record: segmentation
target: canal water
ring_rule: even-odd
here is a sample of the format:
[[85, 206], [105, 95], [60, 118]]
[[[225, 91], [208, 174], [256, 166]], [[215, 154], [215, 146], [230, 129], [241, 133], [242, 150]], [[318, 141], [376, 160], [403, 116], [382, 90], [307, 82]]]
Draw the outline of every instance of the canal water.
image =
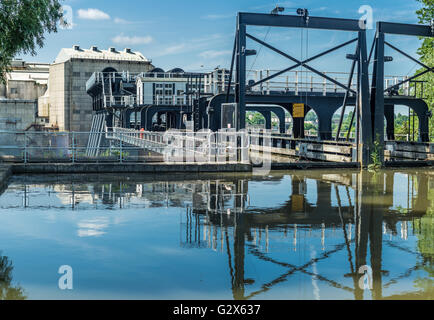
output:
[[199, 176], [190, 175], [118, 176], [79, 175], [71, 176], [14, 176], [6, 189], [0, 191], [0, 299], [314, 299], [434, 299], [434, 171], [418, 170], [387, 170], [374, 173], [342, 170], [273, 172], [266, 176], [239, 175]]

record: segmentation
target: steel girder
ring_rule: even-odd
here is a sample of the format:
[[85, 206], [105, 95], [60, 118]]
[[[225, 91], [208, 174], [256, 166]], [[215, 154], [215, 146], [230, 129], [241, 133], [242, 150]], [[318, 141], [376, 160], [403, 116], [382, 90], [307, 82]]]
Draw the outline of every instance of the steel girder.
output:
[[[357, 129], [357, 138], [360, 152], [358, 158], [362, 164], [367, 164], [369, 160], [368, 150], [372, 141], [371, 111], [369, 107], [369, 89], [368, 66], [366, 38], [366, 30], [359, 20], [317, 17], [307, 17], [287, 15], [246, 13], [240, 12], [237, 17], [237, 25], [231, 67], [231, 72], [235, 68], [235, 101], [238, 107], [237, 114], [237, 129], [245, 129], [246, 98], [246, 56], [253, 54], [252, 50], [246, 49], [246, 39], [249, 38], [257, 42], [292, 61], [296, 64], [269, 77], [267, 80], [297, 67], [301, 66], [343, 88], [347, 91], [347, 97], [350, 93], [356, 96], [357, 104]], [[260, 26], [294, 28], [302, 28], [356, 32], [358, 33], [356, 38], [303, 61], [299, 60], [261, 40], [247, 33], [247, 26]], [[358, 85], [356, 90], [352, 90], [350, 86], [339, 82], [325, 75], [321, 72], [310, 66], [307, 63], [326, 54], [343, 47], [353, 42], [357, 42], [357, 51], [354, 57], [359, 72], [357, 81]], [[226, 96], [226, 102], [228, 102], [232, 79], [230, 79]], [[259, 84], [259, 82], [252, 85]]]
[[[380, 144], [380, 156], [383, 163], [384, 161], [384, 153], [381, 151], [384, 150], [384, 127], [385, 99], [384, 94], [387, 93], [391, 94], [391, 92], [398, 89], [401, 85], [414, 79], [428, 72], [433, 72], [434, 69], [429, 67], [388, 42], [385, 39], [386, 34], [404, 35], [426, 37], [434, 37], [433, 26], [383, 22], [377, 22], [376, 29], [376, 34], [370, 52], [374, 52], [374, 59], [370, 103], [372, 118], [372, 136], [374, 140], [378, 140]], [[426, 69], [422, 72], [387, 88], [384, 88], [385, 79], [384, 74], [384, 63], [391, 60], [385, 58], [385, 45], [420, 65]], [[427, 120], [428, 114], [424, 115], [418, 112], [418, 117], [423, 120], [423, 129], [420, 128], [419, 141], [429, 141], [428, 135]]]

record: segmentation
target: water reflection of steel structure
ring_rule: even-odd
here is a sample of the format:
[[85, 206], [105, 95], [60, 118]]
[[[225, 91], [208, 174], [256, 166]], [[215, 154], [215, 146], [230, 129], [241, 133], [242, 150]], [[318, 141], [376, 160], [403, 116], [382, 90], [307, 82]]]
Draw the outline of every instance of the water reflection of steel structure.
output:
[[[280, 107], [286, 110], [293, 118], [292, 138], [305, 138], [304, 121], [308, 111], [313, 110], [319, 119], [317, 131], [319, 140], [342, 140], [340, 135], [347, 106], [355, 107], [345, 139], [349, 141], [353, 127], [356, 131], [355, 140], [358, 162], [365, 166], [370, 163], [370, 150], [379, 135], [380, 149], [384, 151], [384, 117], [387, 123], [386, 133], [388, 140], [394, 140], [394, 105], [405, 105], [414, 110], [419, 120], [419, 142], [429, 142], [428, 129], [429, 118], [428, 105], [415, 93], [423, 91], [420, 87], [421, 82], [415, 78], [434, 70], [384, 40], [386, 34], [433, 37], [431, 26], [378, 22], [374, 41], [368, 57], [366, 30], [359, 20], [324, 17], [309, 17], [305, 20], [296, 15], [250, 13], [240, 12], [237, 16], [237, 23], [230, 71], [222, 70], [207, 74], [187, 73], [178, 68], [165, 73], [160, 69], [147, 72], [127, 83], [114, 93], [111, 85], [106, 90], [104, 76], [92, 76], [87, 85], [87, 91], [94, 99], [94, 111], [107, 113], [107, 127], [120, 126], [128, 128], [163, 131], [169, 128], [185, 129], [184, 120], [193, 121], [195, 131], [205, 128], [215, 131], [229, 124], [239, 129], [246, 129], [246, 112], [248, 107], [263, 114], [266, 119], [271, 118], [272, 108]], [[313, 56], [297, 58], [256, 37], [247, 30], [250, 26], [274, 27], [306, 30], [339, 31], [353, 34], [353, 38]], [[256, 55], [256, 51], [248, 49], [248, 39], [293, 62], [291, 66], [275, 72], [247, 70], [247, 56]], [[425, 68], [420, 74], [410, 77], [389, 77], [384, 75], [384, 63], [394, 60], [384, 55], [385, 45]], [[347, 49], [351, 44], [350, 53], [341, 59], [351, 59], [351, 67], [344, 75], [318, 69], [311, 66], [311, 62], [343, 48]], [[222, 122], [222, 108], [227, 103], [236, 103], [235, 120]], [[332, 117], [341, 108], [336, 135], [332, 127]], [[373, 73], [370, 80], [369, 65], [371, 58], [374, 63]], [[278, 116], [280, 123], [280, 130], [284, 129], [285, 117]], [[294, 112], [297, 105], [303, 105], [301, 112]], [[209, 78], [219, 82], [208, 85]], [[252, 71], [255, 79], [247, 79]], [[261, 112], [257, 107], [270, 109]], [[305, 69], [298, 74], [297, 68]], [[134, 113], [134, 121], [130, 120]]]
[[[401, 239], [407, 240], [408, 222], [427, 213], [427, 205], [428, 178], [422, 177], [417, 179], [418, 194], [412, 196], [412, 207], [404, 214], [393, 209], [393, 197], [394, 173], [371, 174], [363, 172], [357, 176], [356, 181], [350, 181], [349, 186], [355, 183], [354, 196], [350, 195], [350, 187], [339, 181], [318, 183], [317, 187], [321, 189], [322, 199], [326, 201], [316, 203], [318, 209], [313, 216], [305, 216], [311, 210], [304, 197], [306, 193], [305, 180], [292, 176], [293, 193], [289, 205], [271, 210], [261, 208], [261, 214], [255, 213], [256, 209], [252, 208], [241, 214], [225, 215], [223, 211], [216, 215], [188, 209], [186, 215], [187, 223], [182, 233], [186, 235], [181, 245], [188, 243], [190, 247], [205, 247], [227, 252], [234, 299], [248, 299], [259, 296], [287, 278], [297, 273], [307, 275], [320, 282], [353, 294], [355, 299], [363, 299], [365, 294], [359, 283], [363, 274], [358, 271], [368, 264], [372, 269], [372, 286], [370, 291], [374, 299], [384, 299], [382, 291], [404, 275], [391, 276], [384, 285], [381, 278], [389, 276], [389, 272], [382, 269], [382, 249], [384, 245], [413, 254], [417, 253], [383, 238], [387, 231], [396, 228], [396, 224], [400, 221], [401, 227]], [[297, 239], [306, 245], [307, 239], [299, 239], [303, 233], [309, 233], [309, 238], [316, 229], [321, 234], [322, 252], [318, 255], [313, 256], [304, 263], [297, 265], [272, 258], [270, 253], [270, 235], [283, 234], [285, 239], [292, 234], [294, 252], [297, 250]], [[261, 285], [261, 289], [246, 294], [246, 287], [258, 280], [244, 278], [245, 258], [246, 253], [254, 255], [257, 259], [289, 269], [275, 279]], [[349, 266], [349, 272], [344, 276], [353, 279], [352, 287], [321, 275], [316, 269], [316, 264], [322, 260], [326, 259], [343, 250], [347, 251]], [[325, 232], [340, 228], [345, 241], [330, 247], [325, 245]], [[321, 211], [326, 211], [332, 214], [321, 217], [322, 223], [314, 217]], [[332, 193], [336, 200], [337, 205], [327, 207], [327, 200], [331, 202]], [[378, 188], [381, 192], [375, 191], [370, 187], [373, 183], [382, 185]], [[412, 268], [403, 273], [409, 275], [418, 268]], [[369, 253], [371, 261], [367, 261], [368, 251], [368, 241], [370, 242]], [[345, 189], [346, 199], [342, 199], [341, 192]], [[271, 212], [283, 212], [279, 216]], [[301, 217], [297, 212], [305, 213]], [[298, 204], [293, 204], [295, 197]], [[343, 206], [344, 201], [349, 204]]]
[[[355, 299], [362, 299], [366, 293], [359, 285], [361, 267], [368, 265], [372, 268], [372, 297], [376, 299], [387, 298], [383, 292], [398, 280], [403, 279], [432, 261], [432, 257], [390, 240], [387, 234], [396, 234], [400, 226], [404, 242], [408, 236], [409, 224], [424, 216], [430, 207], [428, 193], [433, 176], [415, 171], [404, 173], [385, 171], [372, 174], [366, 171], [339, 173], [307, 172], [282, 176], [277, 174], [267, 177], [232, 178], [184, 181], [184, 177], [171, 176], [169, 181], [154, 182], [155, 177], [147, 178], [134, 177], [128, 180], [120, 176], [118, 183], [95, 182], [90, 185], [83, 185], [79, 179], [59, 185], [58, 176], [53, 180], [58, 186], [51, 193], [64, 200], [63, 204], [76, 210], [98, 202], [106, 203], [107, 208], [140, 206], [187, 208], [185, 216], [181, 217], [179, 245], [185, 248], [210, 248], [227, 254], [233, 297], [237, 299], [248, 299], [257, 297], [297, 274], [309, 277], [320, 283], [353, 295]], [[252, 204], [248, 206], [247, 196], [256, 189], [248, 186], [258, 181], [265, 183], [280, 183], [285, 179], [289, 182], [287, 201], [276, 203], [267, 200], [260, 206]], [[421, 257], [421, 264], [397, 274], [384, 270], [383, 253], [384, 248]], [[262, 283], [260, 279], [246, 273], [246, 255], [284, 269], [281, 274]], [[341, 278], [335, 279], [323, 274], [320, 267], [320, 262], [339, 255], [347, 255], [344, 261], [348, 261], [347, 270]], [[402, 176], [396, 181], [399, 175], [408, 175], [408, 203], [406, 209], [399, 208], [394, 201], [397, 182], [402, 187]], [[23, 206], [31, 209], [33, 196], [46, 191], [37, 184], [42, 182], [35, 181], [24, 185], [22, 192]], [[285, 255], [276, 254], [281, 243], [285, 245], [288, 252], [300, 255], [297, 262], [286, 260]], [[306, 245], [312, 244], [315, 239], [320, 239], [320, 246], [306, 258]], [[344, 279], [351, 279], [352, 286]], [[317, 194], [317, 198], [312, 198], [312, 194]], [[297, 204], [293, 204], [295, 195]]]

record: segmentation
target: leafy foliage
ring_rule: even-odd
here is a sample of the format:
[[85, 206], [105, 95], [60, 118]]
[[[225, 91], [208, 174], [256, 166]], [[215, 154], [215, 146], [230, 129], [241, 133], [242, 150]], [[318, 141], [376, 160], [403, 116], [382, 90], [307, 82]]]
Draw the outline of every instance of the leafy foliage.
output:
[[265, 124], [265, 120], [261, 113], [255, 112], [251, 112], [250, 110], [247, 114], [246, 120], [249, 125], [261, 125]]
[[368, 165], [368, 170], [373, 171], [371, 170], [375, 171], [381, 168], [382, 164], [380, 156], [380, 152], [382, 152], [381, 144], [380, 141], [380, 137], [378, 133], [376, 139], [373, 144], [373, 149], [370, 155], [371, 159], [371, 164]]
[[45, 38], [44, 33], [57, 32], [57, 23], [62, 16], [61, 10], [61, 6], [58, 0], [1, 0], [0, 5], [0, 81], [4, 83], [6, 74], [10, 69], [10, 64], [15, 55], [22, 53], [35, 55], [37, 47], [42, 48]]
[[[418, 49], [418, 53], [421, 57], [421, 61], [429, 67], [434, 67], [434, 38], [423, 38], [422, 46]], [[431, 112], [434, 114], [434, 72], [428, 72], [421, 76], [418, 80], [426, 81], [424, 84], [424, 94], [426, 98], [425, 101], [426, 101]], [[429, 25], [434, 18], [434, 0], [416, 0], [421, 3], [422, 3], [423, 7], [416, 11], [419, 19], [419, 23]], [[431, 139], [434, 139], [434, 117], [430, 117], [430, 135]], [[421, 73], [424, 69], [416, 70], [416, 74]]]
[[19, 286], [11, 286], [12, 280], [12, 276], [13, 266], [11, 262], [8, 257], [0, 255], [0, 300], [22, 300], [26, 299], [23, 289]]

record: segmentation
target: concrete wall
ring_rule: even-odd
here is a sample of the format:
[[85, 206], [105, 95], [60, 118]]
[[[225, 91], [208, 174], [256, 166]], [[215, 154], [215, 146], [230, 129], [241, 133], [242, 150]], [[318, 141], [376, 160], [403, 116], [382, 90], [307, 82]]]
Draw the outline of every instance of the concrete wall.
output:
[[47, 89], [46, 85], [36, 83], [34, 80], [22, 81], [24, 80], [8, 80], [6, 88], [6, 98], [10, 99], [31, 100], [35, 100], [39, 97], [44, 94]]
[[6, 98], [6, 85], [2, 83], [0, 83], [0, 97]]
[[38, 116], [41, 117], [45, 117], [49, 118], [49, 107], [50, 99], [49, 95], [45, 95], [38, 98]]
[[148, 71], [154, 67], [146, 62], [115, 61], [84, 59], [70, 59], [64, 63], [54, 64], [50, 66], [49, 90], [49, 121], [50, 125], [57, 125], [60, 131], [90, 131], [92, 116], [92, 99], [86, 92], [86, 82], [91, 76], [93, 72], [99, 72], [108, 67], [112, 67], [118, 71], [143, 72]]
[[49, 105], [50, 109], [48, 113], [49, 117], [49, 124], [58, 126], [64, 128], [65, 120], [64, 112], [65, 96], [64, 92], [65, 88], [64, 64], [57, 64], [55, 65], [51, 65], [50, 67], [49, 88], [48, 86], [49, 94]]
[[0, 130], [14, 131], [25, 130], [32, 124], [35, 122], [35, 117], [37, 109], [37, 103], [33, 100], [0, 100]]

